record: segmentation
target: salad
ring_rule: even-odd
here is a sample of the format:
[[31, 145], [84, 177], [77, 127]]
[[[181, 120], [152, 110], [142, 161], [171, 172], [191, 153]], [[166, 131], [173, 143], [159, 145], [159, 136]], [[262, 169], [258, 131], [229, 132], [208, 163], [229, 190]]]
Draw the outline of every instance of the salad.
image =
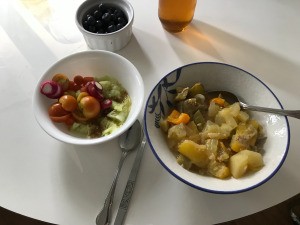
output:
[[56, 100], [49, 106], [48, 112], [49, 118], [56, 123], [64, 123], [73, 135], [89, 138], [94, 138], [109, 135], [121, 126], [126, 120], [131, 108], [131, 100], [127, 92], [117, 80], [109, 76], [97, 77], [77, 75], [71, 80], [64, 74], [55, 74], [51, 80], [44, 81], [40, 86], [40, 92], [48, 98]]

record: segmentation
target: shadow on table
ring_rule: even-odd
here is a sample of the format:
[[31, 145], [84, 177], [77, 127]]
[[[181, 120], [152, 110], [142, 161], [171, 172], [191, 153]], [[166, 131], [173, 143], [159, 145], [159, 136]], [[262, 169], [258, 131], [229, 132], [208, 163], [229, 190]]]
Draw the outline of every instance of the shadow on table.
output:
[[[191, 48], [202, 52], [216, 59], [216, 60], [235, 65], [249, 71], [251, 73], [252, 72], [259, 77], [259, 73], [264, 74], [264, 78], [273, 85], [278, 87], [282, 86], [282, 83], [286, 82], [286, 73], [289, 72], [289, 90], [284, 90], [288, 92], [291, 90], [298, 90], [298, 83], [295, 82], [300, 71], [300, 65], [284, 56], [271, 51], [260, 46], [259, 43], [252, 43], [248, 41], [207, 23], [195, 20], [182, 32], [173, 34], [167, 33], [170, 39], [175, 37], [183, 42]], [[182, 57], [182, 61], [184, 61], [185, 49], [179, 48], [175, 45], [173, 41], [169, 41], [173, 47], [179, 58]], [[207, 59], [200, 58], [199, 61], [207, 61]], [[227, 60], [227, 54], [231, 53], [228, 57], [230, 61]], [[222, 50], [226, 48], [226, 52]]]

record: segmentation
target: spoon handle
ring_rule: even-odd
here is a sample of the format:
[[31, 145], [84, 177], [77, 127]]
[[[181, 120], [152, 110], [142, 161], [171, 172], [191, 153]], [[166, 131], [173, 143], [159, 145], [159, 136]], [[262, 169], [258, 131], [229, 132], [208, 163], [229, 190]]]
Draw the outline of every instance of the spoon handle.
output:
[[117, 181], [124, 161], [127, 155], [127, 152], [123, 151], [122, 154], [121, 158], [119, 162], [117, 170], [110, 189], [105, 201], [104, 205], [102, 209], [97, 216], [96, 220], [96, 224], [99, 225], [109, 225], [111, 220], [111, 210], [113, 202], [114, 194], [116, 186]]
[[266, 112], [275, 114], [279, 114], [280, 115], [293, 117], [299, 119], [300, 119], [300, 110], [290, 110], [276, 109], [263, 107], [255, 106], [251, 106], [244, 103], [241, 103], [242, 108], [248, 110], [253, 111]]
[[142, 141], [140, 145], [132, 168], [126, 185], [117, 214], [114, 224], [115, 225], [122, 225], [126, 216], [129, 205], [134, 189], [137, 176], [141, 162], [143, 156], [144, 148], [146, 144], [146, 136], [144, 135]]

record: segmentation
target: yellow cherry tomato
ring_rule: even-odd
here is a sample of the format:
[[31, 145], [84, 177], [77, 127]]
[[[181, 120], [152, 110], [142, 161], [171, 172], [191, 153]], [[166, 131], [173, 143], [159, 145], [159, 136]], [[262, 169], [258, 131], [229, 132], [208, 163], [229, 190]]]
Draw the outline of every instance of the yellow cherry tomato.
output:
[[96, 117], [99, 115], [101, 108], [99, 101], [95, 98], [91, 96], [86, 96], [82, 98], [79, 103], [79, 107], [80, 107], [85, 118], [91, 119]]
[[77, 97], [77, 102], [79, 103], [83, 97], [89, 96], [90, 95], [86, 92], [80, 92], [78, 96]]
[[77, 109], [78, 104], [76, 98], [74, 96], [70, 95], [64, 95], [59, 98], [59, 102], [62, 106], [63, 109], [67, 111], [71, 112]]

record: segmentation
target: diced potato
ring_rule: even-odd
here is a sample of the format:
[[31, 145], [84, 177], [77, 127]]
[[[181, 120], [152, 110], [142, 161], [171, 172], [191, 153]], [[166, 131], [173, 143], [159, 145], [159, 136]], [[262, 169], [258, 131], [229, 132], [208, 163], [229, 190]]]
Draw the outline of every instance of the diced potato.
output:
[[170, 139], [174, 139], [178, 141], [179, 141], [186, 137], [187, 134], [184, 124], [177, 124], [179, 125], [175, 125], [171, 127], [168, 131], [168, 138]]
[[256, 142], [257, 138], [257, 129], [251, 124], [253, 123], [240, 123], [236, 129], [236, 134], [232, 136], [230, 146], [233, 151], [238, 152], [242, 150], [248, 149], [250, 146], [254, 146]]
[[242, 122], [247, 122], [248, 119], [249, 121], [249, 114], [244, 111], [240, 111], [238, 115], [237, 114], [237, 119]]
[[240, 151], [239, 154], [242, 154], [247, 156], [248, 158], [248, 166], [249, 170], [257, 171], [258, 170], [262, 168], [264, 164], [262, 156], [260, 153], [249, 150], [242, 150], [244, 151]]
[[223, 116], [218, 113], [215, 117], [215, 118], [214, 122], [220, 126], [223, 124], [225, 124], [225, 120]]
[[237, 123], [235, 119], [234, 120], [235, 115], [239, 114], [238, 113], [237, 110], [239, 110], [239, 108], [237, 109], [234, 107], [232, 108], [228, 107], [230, 108], [225, 108], [219, 111], [217, 115], [215, 117], [215, 121], [220, 125], [224, 123], [224, 122], [233, 128], [235, 128], [237, 127]]
[[207, 139], [206, 142], [206, 147], [207, 151], [209, 154], [209, 155], [213, 154], [215, 156], [217, 155], [218, 145], [219, 141], [216, 139]]
[[234, 103], [228, 107], [230, 111], [230, 113], [233, 117], [237, 117], [240, 111], [240, 105], [237, 101], [236, 103]]
[[183, 142], [179, 144], [178, 149], [179, 153], [180, 153], [189, 159], [196, 165], [202, 168], [203, 168], [207, 165], [209, 160], [205, 145], [200, 145], [190, 140], [184, 140]]
[[219, 144], [220, 147], [218, 149], [217, 156], [217, 160], [220, 162], [224, 162], [228, 161], [228, 160], [230, 157], [230, 150], [226, 148], [226, 147], [222, 141], [220, 141]]
[[251, 120], [250, 121], [249, 119], [248, 124], [251, 124], [255, 129], [259, 129], [260, 125], [261, 124], [257, 123], [259, 122], [253, 119]]
[[229, 115], [225, 117], [224, 116], [225, 122], [226, 124], [233, 128], [236, 128], [238, 125], [236, 121], [233, 116]]
[[244, 154], [240, 154], [238, 153], [232, 156], [231, 157], [229, 161], [229, 168], [231, 173], [234, 178], [239, 178], [243, 176], [246, 172], [248, 167], [248, 156]]
[[226, 125], [225, 123], [221, 125], [220, 128], [220, 132], [224, 134], [226, 137], [227, 139], [229, 137], [233, 129], [232, 127], [227, 124]]
[[242, 150], [247, 149], [249, 147], [249, 143], [248, 145], [247, 140], [244, 139], [243, 136], [236, 134], [232, 136], [230, 144], [230, 147], [233, 151], [238, 152]]
[[213, 102], [212, 101], [209, 105], [208, 110], [208, 116], [212, 118], [216, 116], [220, 109], [220, 106], [217, 104]]
[[208, 173], [209, 173], [215, 177], [222, 179], [224, 179], [230, 176], [230, 171], [228, 167], [223, 163], [215, 161], [216, 160], [211, 160], [209, 164], [207, 169]]

